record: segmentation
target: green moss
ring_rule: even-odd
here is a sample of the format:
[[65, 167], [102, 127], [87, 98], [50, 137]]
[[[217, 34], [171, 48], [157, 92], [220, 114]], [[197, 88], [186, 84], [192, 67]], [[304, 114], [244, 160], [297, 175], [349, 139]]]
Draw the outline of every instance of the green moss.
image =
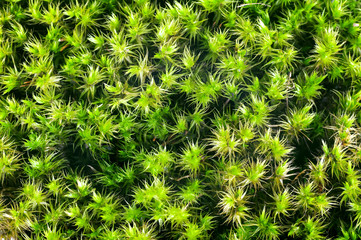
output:
[[310, 239], [359, 239], [361, 235], [361, 177], [360, 173], [361, 151], [360, 123], [361, 97], [361, 32], [360, 1], [354, 0], [274, 0], [252, 1], [206, 0], [193, 1], [107, 0], [2, 0], [0, 11], [0, 238], [35, 239]]

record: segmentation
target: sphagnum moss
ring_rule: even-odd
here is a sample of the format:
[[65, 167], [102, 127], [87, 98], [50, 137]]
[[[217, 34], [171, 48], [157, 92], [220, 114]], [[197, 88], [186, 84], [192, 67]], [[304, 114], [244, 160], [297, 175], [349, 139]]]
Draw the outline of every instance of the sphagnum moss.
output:
[[361, 148], [360, 128], [361, 88], [361, 33], [360, 0], [296, 1], [290, 0], [238, 1], [220, 0], [176, 1], [125, 0], [2, 0], [0, 7], [0, 238], [9, 239], [190, 239], [361, 239], [361, 179], [360, 170]]

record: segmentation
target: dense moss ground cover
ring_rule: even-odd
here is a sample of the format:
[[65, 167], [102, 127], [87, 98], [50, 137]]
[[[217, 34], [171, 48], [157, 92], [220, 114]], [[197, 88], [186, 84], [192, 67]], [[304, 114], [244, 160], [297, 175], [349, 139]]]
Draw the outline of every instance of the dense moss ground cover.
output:
[[152, 1], [148, 0], [120, 1], [112, 0], [1, 0], [0, 5], [0, 238], [33, 239], [243, 239], [361, 239], [361, 233], [361, 139], [360, 135], [361, 111], [361, 2], [357, 0], [247, 0]]

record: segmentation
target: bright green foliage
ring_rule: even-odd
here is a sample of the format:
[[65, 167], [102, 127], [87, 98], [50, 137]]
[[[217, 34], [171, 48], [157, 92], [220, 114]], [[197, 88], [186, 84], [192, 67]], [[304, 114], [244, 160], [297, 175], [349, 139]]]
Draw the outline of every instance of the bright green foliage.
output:
[[232, 187], [225, 192], [220, 193], [222, 194], [220, 199], [219, 206], [221, 209], [221, 213], [227, 216], [227, 222], [230, 222], [238, 225], [242, 225], [242, 224], [249, 216], [248, 212], [249, 210], [246, 192], [242, 189], [233, 190]]
[[298, 138], [300, 134], [304, 134], [303, 132], [308, 129], [308, 128], [311, 124], [312, 123], [315, 116], [315, 114], [310, 112], [312, 105], [307, 105], [303, 107], [304, 108], [291, 110], [289, 116], [286, 116], [286, 120], [281, 122], [281, 127], [288, 132], [289, 135]]
[[243, 183], [245, 185], [253, 185], [253, 186], [256, 190], [257, 188], [262, 186], [263, 178], [265, 178], [265, 176], [267, 171], [266, 167], [267, 165], [265, 161], [262, 161], [258, 160], [255, 162], [250, 162], [247, 166], [245, 170], [245, 179]]
[[180, 157], [180, 163], [183, 169], [189, 171], [193, 174], [197, 174], [203, 168], [205, 160], [205, 157], [204, 152], [205, 148], [201, 146], [198, 145], [198, 143], [190, 143], [188, 147], [187, 148], [183, 150], [182, 154]]
[[361, 20], [359, 0], [199, 0], [195, 1], [107, 0], [0, 0], [0, 239], [82, 239], [86, 240], [161, 239], [216, 240], [235, 239], [320, 239], [355, 240], [361, 238]]
[[252, 223], [256, 228], [255, 232], [254, 232], [258, 239], [278, 239], [279, 234], [280, 234], [279, 230], [279, 226], [275, 225], [269, 215], [267, 215], [265, 207], [260, 214], [255, 218], [253, 223]]
[[15, 177], [15, 175], [16, 171], [20, 168], [19, 159], [19, 157], [13, 154], [6, 154], [6, 152], [4, 151], [2, 151], [2, 155], [0, 157], [0, 181], [3, 183], [5, 179], [6, 178], [11, 177]]
[[320, 96], [321, 94], [320, 90], [324, 89], [323, 88], [320, 84], [321, 84], [325, 77], [326, 76], [318, 77], [316, 72], [315, 72], [310, 76], [308, 76], [306, 72], [304, 78], [300, 75], [299, 76], [298, 83], [295, 88], [295, 92], [297, 97], [307, 99], [305, 100], [311, 101], [316, 98]]
[[235, 155], [235, 153], [240, 150], [238, 150], [238, 146], [240, 145], [240, 141], [236, 139], [236, 138], [229, 126], [225, 127], [222, 127], [213, 133], [214, 134], [214, 138], [209, 139], [211, 147], [212, 146], [214, 146], [210, 149], [215, 151], [217, 155], [226, 156], [230, 158]]
[[288, 189], [286, 188], [283, 192], [279, 193], [275, 193], [272, 197], [274, 201], [273, 206], [274, 210], [274, 217], [277, 218], [281, 219], [282, 216], [288, 216], [290, 211], [293, 210], [293, 197]]

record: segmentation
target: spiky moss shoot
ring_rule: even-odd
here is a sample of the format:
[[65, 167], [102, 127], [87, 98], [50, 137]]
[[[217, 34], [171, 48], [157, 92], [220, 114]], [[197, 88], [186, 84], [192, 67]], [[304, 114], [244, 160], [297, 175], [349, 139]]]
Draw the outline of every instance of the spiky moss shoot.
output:
[[255, 161], [249, 160], [249, 162], [246, 167], [244, 172], [245, 178], [241, 184], [244, 186], [250, 186], [257, 190], [260, 186], [261, 187], [266, 177], [267, 169], [267, 163], [268, 162], [257, 159], [257, 161]]
[[152, 181], [152, 185], [147, 182], [144, 184], [144, 188], [136, 188], [134, 191], [134, 199], [135, 203], [140, 204], [141, 204], [147, 208], [152, 206], [164, 206], [164, 205], [170, 197], [170, 187], [166, 187], [165, 182], [157, 178], [156, 178]]
[[296, 170], [293, 166], [292, 168], [292, 162], [288, 160], [286, 160], [279, 163], [279, 164], [275, 166], [274, 170], [274, 174], [272, 177], [274, 182], [274, 186], [278, 189], [280, 189], [284, 186], [284, 182], [285, 183], [291, 179], [289, 178], [295, 174], [291, 172], [293, 172]]
[[218, 170], [219, 168], [220, 172], [218, 176], [216, 176], [217, 182], [222, 185], [229, 186], [234, 186], [238, 185], [240, 181], [244, 178], [244, 166], [239, 161], [233, 160], [226, 161], [223, 157], [222, 159], [223, 160], [219, 162]]
[[0, 182], [3, 184], [5, 180], [6, 179], [10, 177], [15, 177], [16, 170], [17, 171], [20, 167], [21, 165], [19, 164], [20, 158], [18, 155], [8, 153], [8, 154], [4, 151], [3, 150], [0, 156]]
[[228, 188], [225, 192], [221, 192], [220, 201], [218, 204], [221, 210], [221, 213], [225, 216], [226, 220], [226, 222], [229, 222], [238, 225], [242, 225], [249, 217], [249, 212], [250, 208], [247, 206], [249, 203], [247, 200], [248, 196], [247, 196], [245, 191], [241, 188], [236, 189], [230, 188]]
[[263, 239], [278, 239], [280, 234], [279, 228], [281, 227], [273, 223], [272, 219], [269, 214], [266, 213], [266, 209], [264, 207], [262, 211], [259, 215], [256, 215], [254, 219], [250, 224], [256, 227], [255, 228], [254, 235], [258, 237], [256, 238]]
[[179, 194], [180, 199], [185, 203], [189, 204], [193, 204], [198, 203], [198, 199], [203, 195], [205, 194], [203, 185], [198, 181], [200, 180], [194, 180], [189, 182], [188, 182], [185, 187], [180, 189], [181, 190]]
[[290, 213], [290, 212], [294, 210], [294, 198], [289, 189], [286, 188], [284, 191], [280, 192], [275, 192], [272, 197], [273, 201], [273, 214], [274, 218], [282, 219], [284, 217], [288, 217]]
[[315, 113], [310, 113], [310, 111], [312, 107], [310, 104], [300, 109], [294, 109], [290, 112], [289, 116], [286, 116], [286, 120], [281, 122], [281, 126], [284, 130], [288, 132], [289, 135], [295, 137], [297, 140], [300, 136], [300, 134], [306, 134], [303, 132], [308, 129], [310, 125], [313, 121], [315, 116]]
[[305, 238], [308, 239], [325, 239], [325, 236], [322, 235], [323, 230], [326, 226], [320, 219], [308, 217], [306, 221], [304, 221], [303, 226], [303, 233]]
[[[137, 160], [143, 166], [144, 170], [144, 171], [148, 172], [153, 176], [157, 176], [162, 174], [163, 172], [167, 172], [171, 167], [174, 161], [174, 158], [172, 153], [163, 148], [153, 153], [145, 154], [140, 153]], [[142, 157], [140, 156], [143, 155]]]
[[180, 156], [180, 160], [179, 164], [181, 165], [183, 170], [188, 170], [191, 174], [196, 175], [204, 166], [205, 159], [206, 157], [204, 153], [205, 151], [205, 147], [203, 146], [199, 146], [199, 144], [197, 143], [188, 143], [190, 144], [186, 147], [188, 148], [183, 149], [182, 153]]
[[324, 80], [326, 76], [317, 76], [317, 72], [314, 72], [309, 76], [305, 71], [304, 76], [300, 75], [298, 76], [297, 81], [298, 82], [295, 87], [295, 93], [298, 98], [303, 99], [310, 101], [317, 98], [321, 95], [321, 90], [323, 90], [323, 88], [321, 84], [323, 80]]
[[128, 224], [128, 226], [124, 226], [122, 236], [128, 239], [137, 239], [152, 240], [156, 239], [156, 234], [154, 233], [154, 229], [148, 224], [145, 223], [145, 224], [139, 226], [133, 223], [134, 224]]
[[262, 127], [268, 124], [270, 112], [272, 111], [273, 107], [270, 107], [267, 102], [266, 102], [264, 97], [259, 97], [254, 94], [251, 94], [250, 97], [249, 106], [242, 104], [239, 109], [242, 118], [247, 122], [258, 127]]
[[234, 157], [235, 154], [239, 151], [238, 147], [240, 146], [240, 140], [236, 139], [235, 135], [233, 131], [229, 126], [225, 127], [222, 126], [216, 131], [213, 132], [214, 136], [214, 138], [210, 138], [209, 141], [211, 146], [212, 146], [211, 150], [216, 152], [216, 155], [218, 155], [230, 158]]
[[327, 162], [322, 158], [318, 160], [317, 163], [312, 163], [312, 161], [309, 165], [310, 171], [310, 178], [322, 189], [324, 188], [326, 184], [329, 180], [328, 179], [327, 171], [328, 166], [328, 162]]

